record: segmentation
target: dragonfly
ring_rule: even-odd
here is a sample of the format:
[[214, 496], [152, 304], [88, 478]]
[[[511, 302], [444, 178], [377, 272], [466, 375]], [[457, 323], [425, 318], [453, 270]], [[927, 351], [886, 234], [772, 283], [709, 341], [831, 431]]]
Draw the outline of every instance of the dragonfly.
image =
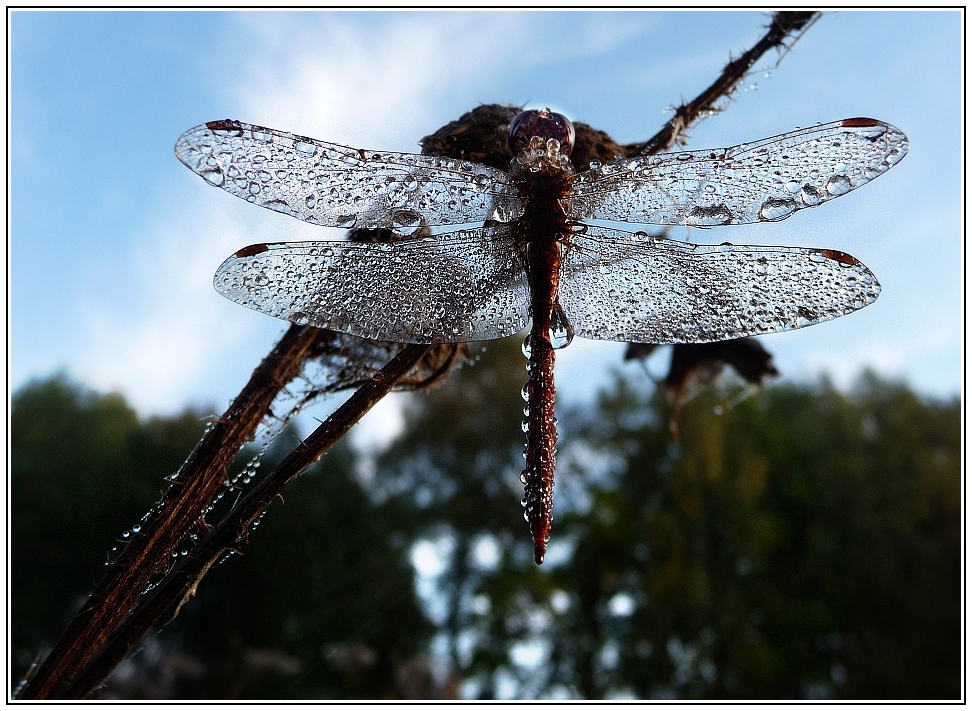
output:
[[455, 158], [353, 148], [234, 120], [211, 121], [185, 132], [175, 144], [176, 157], [208, 183], [254, 204], [321, 227], [387, 231], [391, 238], [367, 242], [343, 239], [254, 244], [238, 250], [219, 267], [213, 280], [217, 291], [234, 302], [281, 319], [381, 341], [436, 344], [484, 341], [512, 336], [530, 327], [523, 344], [529, 376], [524, 389], [524, 516], [531, 530], [536, 564], [543, 563], [551, 531], [557, 434], [554, 373], [555, 352], [575, 338], [659, 344], [708, 343], [805, 327], [851, 313], [877, 300], [881, 287], [873, 273], [855, 257], [835, 249], [779, 246], [701, 245], [602, 224], [675, 225], [702, 228], [777, 221], [850, 192], [889, 170], [908, 153], [908, 137], [889, 123], [869, 118], [848, 118], [722, 149], [696, 150], [592, 162], [587, 169], [576, 173], [569, 162], [576, 132], [566, 116], [542, 108], [521, 112], [510, 121], [508, 139], [513, 158], [508, 171]]

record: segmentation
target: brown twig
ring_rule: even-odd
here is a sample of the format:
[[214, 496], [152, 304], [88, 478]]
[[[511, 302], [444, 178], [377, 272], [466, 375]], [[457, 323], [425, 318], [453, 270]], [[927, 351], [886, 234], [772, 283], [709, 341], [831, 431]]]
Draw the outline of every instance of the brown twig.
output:
[[676, 108], [674, 115], [660, 131], [646, 142], [623, 146], [625, 156], [632, 157], [663, 152], [684, 141], [687, 130], [695, 123], [707, 116], [719, 111], [718, 100], [732, 96], [736, 88], [746, 77], [751, 69], [763, 54], [772, 49], [789, 49], [785, 41], [792, 36], [796, 40], [821, 16], [820, 12], [802, 12], [783, 11], [774, 13], [768, 31], [755, 45], [736, 59], [729, 62], [716, 80], [693, 100]]
[[83, 698], [99, 685], [155, 622], [177, 603], [180, 607], [195, 591], [197, 586], [209, 569], [227, 553], [245, 543], [251, 526], [263, 513], [277, 495], [308, 466], [315, 462], [342, 437], [383, 397], [400, 381], [433, 346], [424, 344], [413, 344], [405, 347], [370, 381], [361, 387], [288, 455], [276, 468], [243, 496], [237, 503], [168, 573], [164, 579], [143, 596], [138, 606], [79, 672], [65, 685], [55, 690], [58, 698]]
[[228, 409], [198, 444], [159, 503], [150, 511], [139, 532], [109, 569], [51, 651], [18, 692], [18, 698], [29, 699], [56, 698], [105, 643], [128, 613], [138, 605], [141, 594], [157, 578], [165, 574], [173, 550], [193, 531], [203, 525], [202, 514], [224, 485], [227, 470], [241, 447], [251, 439], [281, 387], [299, 373], [308, 355], [312, 353], [321, 333], [317, 328], [292, 326], [276, 346], [254, 371], [249, 381]]

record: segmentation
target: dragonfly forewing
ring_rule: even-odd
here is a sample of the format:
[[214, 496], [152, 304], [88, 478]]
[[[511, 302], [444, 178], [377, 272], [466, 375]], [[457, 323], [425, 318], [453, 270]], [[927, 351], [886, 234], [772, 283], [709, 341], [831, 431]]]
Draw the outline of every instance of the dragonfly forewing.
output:
[[880, 292], [880, 284], [868, 268], [848, 254], [828, 249], [734, 245], [695, 245], [602, 227], [588, 227], [585, 233], [572, 236], [562, 262], [560, 302], [577, 335], [591, 339], [656, 343], [702, 343], [800, 328], [844, 315], [872, 303]]
[[524, 329], [529, 317], [529, 288], [524, 268], [505, 226], [466, 230], [408, 240], [373, 243], [323, 241], [254, 245], [238, 251], [218, 268], [214, 280], [215, 289], [231, 300], [271, 316], [378, 340], [415, 343], [480, 341], [506, 337]]
[[453, 159], [402, 153], [371, 151], [352, 148], [245, 123], [230, 120], [210, 122], [187, 131], [178, 140], [174, 151], [180, 160], [209, 183], [247, 201], [317, 225], [344, 228], [389, 228], [407, 236], [424, 226], [459, 225], [494, 220], [506, 222], [522, 214], [522, 204], [506, 173], [483, 165]]
[[779, 221], [801, 209], [814, 207], [857, 188], [887, 171], [908, 152], [908, 139], [899, 129], [875, 119], [857, 118], [824, 124], [724, 149], [678, 152], [617, 161], [574, 176], [568, 215], [575, 219], [598, 219], [647, 224], [685, 225], [701, 227]]

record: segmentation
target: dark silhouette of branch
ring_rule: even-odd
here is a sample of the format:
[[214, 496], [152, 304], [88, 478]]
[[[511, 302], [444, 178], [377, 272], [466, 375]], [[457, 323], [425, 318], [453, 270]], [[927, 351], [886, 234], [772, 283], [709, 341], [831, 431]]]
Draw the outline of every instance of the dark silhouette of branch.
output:
[[55, 646], [19, 691], [18, 698], [58, 698], [60, 692], [103, 645], [124, 617], [139, 604], [139, 598], [152, 582], [165, 574], [173, 550], [193, 531], [203, 524], [202, 513], [226, 482], [226, 472], [240, 448], [251, 439], [281, 387], [297, 375], [319, 339], [320, 332], [312, 328], [292, 326], [276, 346], [254, 371], [249, 381], [225, 413], [201, 440], [160, 501], [149, 513], [140, 530], [109, 569]]
[[674, 116], [658, 133], [646, 142], [623, 146], [626, 157], [654, 154], [666, 151], [685, 140], [686, 133], [691, 126], [706, 117], [722, 110], [717, 102], [725, 98], [730, 98], [755, 64], [770, 49], [782, 50], [781, 57], [803, 33], [821, 16], [821, 12], [791, 11], [782, 11], [774, 14], [767, 32], [755, 45], [736, 59], [729, 62], [717, 79], [694, 99], [676, 108]]
[[[673, 443], [679, 440], [678, 420], [681, 407], [691, 382], [698, 381], [708, 384], [715, 380], [726, 365], [731, 366], [739, 376], [754, 388], [762, 385], [765, 378], [780, 375], [772, 361], [772, 356], [755, 337], [744, 337], [711, 343], [677, 344], [673, 347], [668, 374], [664, 380], [671, 411], [669, 419], [669, 432]], [[624, 360], [645, 360], [658, 347], [654, 344], [629, 343], [624, 356]]]
[[207, 571], [225, 555], [245, 543], [251, 526], [264, 512], [276, 496], [307, 467], [315, 462], [397, 384], [433, 346], [424, 344], [413, 344], [405, 347], [370, 381], [362, 386], [303, 441], [268, 475], [242, 497], [228, 514], [204, 536], [193, 549], [170, 570], [164, 579], [144, 595], [138, 606], [82, 670], [62, 688], [56, 690], [61, 698], [83, 698], [101, 683], [122, 660], [131, 647], [175, 604], [181, 605], [191, 596]]
[[[210, 567], [229, 552], [245, 544], [250, 525], [287, 483], [318, 458], [393, 387], [423, 388], [445, 378], [464, 353], [462, 344], [420, 345], [381, 344], [310, 327], [291, 326], [225, 413], [204, 436], [161, 499], [145, 517], [140, 530], [115, 561], [44, 661], [34, 668], [16, 694], [21, 699], [83, 698], [96, 689], [145, 632], [167, 612], [192, 594]], [[205, 520], [206, 511], [227, 482], [227, 471], [243, 445], [252, 440], [261, 422], [271, 416], [271, 403], [313, 357], [319, 359], [334, 375], [328, 384], [305, 395], [305, 402], [323, 393], [354, 387], [359, 389], [274, 470], [243, 496], [234, 508], [214, 527]], [[645, 143], [621, 147], [605, 133], [576, 122], [577, 143], [571, 160], [583, 169], [591, 161], [658, 152], [683, 139], [687, 127], [716, 108], [716, 102], [732, 92], [760, 56], [771, 48], [786, 47], [786, 39], [806, 29], [820, 14], [809, 12], [776, 13], [769, 31], [755, 46], [727, 66], [718, 80], [701, 95], [684, 106], [661, 132]], [[511, 157], [498, 129], [518, 111], [514, 108], [486, 104], [422, 140], [423, 153], [472, 160], [506, 169]], [[350, 235], [351, 239], [388, 239], [388, 234], [368, 234]], [[187, 550], [173, 566], [173, 551]]]

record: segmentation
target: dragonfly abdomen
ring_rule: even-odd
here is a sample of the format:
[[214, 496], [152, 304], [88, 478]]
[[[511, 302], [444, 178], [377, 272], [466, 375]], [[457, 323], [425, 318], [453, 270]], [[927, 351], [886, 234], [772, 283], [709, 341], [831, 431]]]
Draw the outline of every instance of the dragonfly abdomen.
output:
[[548, 164], [541, 164], [540, 171], [520, 173], [521, 194], [525, 196], [524, 213], [517, 224], [517, 241], [524, 255], [530, 288], [532, 327], [524, 348], [529, 360], [528, 365], [529, 379], [524, 389], [527, 407], [523, 424], [526, 431], [525, 466], [520, 478], [525, 487], [524, 514], [533, 535], [535, 562], [540, 565], [544, 558], [552, 524], [553, 496], [557, 432], [555, 414], [555, 391], [554, 376], [555, 348], [567, 342], [557, 343], [553, 333], [564, 321], [558, 300], [562, 247], [562, 241], [569, 231], [568, 220], [561, 206], [568, 190], [568, 172]]

